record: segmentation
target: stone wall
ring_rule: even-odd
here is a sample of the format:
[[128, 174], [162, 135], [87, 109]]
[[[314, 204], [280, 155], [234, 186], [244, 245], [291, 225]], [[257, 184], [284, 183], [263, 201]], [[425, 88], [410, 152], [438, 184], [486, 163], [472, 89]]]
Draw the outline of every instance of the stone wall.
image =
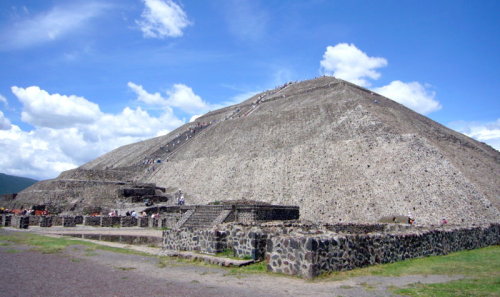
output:
[[27, 229], [29, 225], [29, 217], [27, 216], [12, 216], [11, 221], [11, 227], [22, 229]]
[[52, 219], [52, 225], [55, 226], [61, 226], [63, 225], [63, 221], [62, 217], [58, 216], [53, 216]]
[[79, 215], [77, 216], [75, 216], [75, 224], [83, 224], [83, 216]]
[[75, 221], [75, 217], [69, 216], [65, 216], [63, 217], [62, 218], [62, 226], [65, 227], [74, 227], [76, 226]]
[[214, 230], [203, 230], [185, 229], [177, 230], [165, 230], [163, 233], [163, 249], [186, 251], [196, 251], [209, 254], [215, 254], [223, 251], [227, 246], [226, 239], [227, 233]]
[[2, 225], [4, 227], [10, 226], [11, 224], [12, 216], [10, 215], [2, 214], [1, 226]]
[[37, 226], [41, 223], [40, 222], [41, 217], [39, 216], [29, 216], [29, 226]]
[[232, 249], [234, 256], [242, 258], [249, 257], [255, 260], [260, 260], [264, 259], [266, 248], [266, 242], [269, 235], [259, 227], [249, 227], [242, 225], [234, 225], [226, 231], [226, 249]]
[[135, 227], [138, 225], [138, 221], [136, 217], [128, 216], [124, 216], [126, 217], [121, 217], [120, 227]]
[[101, 224], [101, 217], [97, 216], [84, 216], [83, 223], [84, 225], [89, 226], [100, 226]]
[[42, 227], [52, 227], [52, 216], [42, 216], [41, 218], [40, 216], [39, 226]]
[[[230, 216], [234, 221], [244, 223], [257, 222], [261, 222], [277, 220], [295, 220], [299, 219], [299, 207], [290, 206], [264, 205], [252, 205], [248, 206], [236, 205], [234, 208], [234, 215]], [[226, 218], [225, 222], [229, 222], [229, 218]]]
[[112, 217], [105, 216], [101, 217], [101, 227], [107, 227], [120, 226], [121, 222], [121, 217]]
[[149, 223], [149, 219], [151, 218], [145, 217], [141, 217], [137, 218], [138, 220], [138, 226], [143, 228], [148, 227]]
[[407, 259], [435, 255], [442, 255], [461, 250], [478, 248], [500, 243], [500, 224], [493, 224], [488, 226], [476, 227], [456, 227], [440, 228], [432, 230], [414, 230], [409, 232], [391, 233], [379, 233], [348, 235], [328, 234], [320, 235], [289, 235], [269, 238], [267, 242], [266, 259], [269, 271], [302, 276], [308, 278], [312, 278], [324, 272], [353, 269], [370, 265], [400, 261]]
[[271, 224], [267, 223], [258, 225], [244, 224], [224, 224], [212, 229], [197, 229], [185, 228], [178, 230], [167, 230], [163, 232], [163, 249], [189, 251], [213, 254], [230, 248], [237, 257], [250, 257], [257, 260], [265, 258], [270, 271], [312, 278], [324, 272], [346, 270], [377, 264], [394, 262], [417, 257], [445, 254], [466, 249], [472, 249], [500, 243], [500, 224], [468, 227], [464, 226], [446, 226], [427, 228], [419, 228], [414, 226], [387, 224], [365, 225], [345, 224], [320, 226], [308, 224], [293, 223]]

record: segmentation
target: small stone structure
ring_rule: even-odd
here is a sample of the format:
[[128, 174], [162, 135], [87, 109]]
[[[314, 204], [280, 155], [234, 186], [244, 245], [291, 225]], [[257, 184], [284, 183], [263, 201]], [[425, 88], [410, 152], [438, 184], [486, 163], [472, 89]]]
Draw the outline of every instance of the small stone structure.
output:
[[13, 215], [9, 215], [3, 214], [2, 217], [2, 226], [6, 227], [11, 226], [12, 216]]
[[102, 216], [100, 226], [103, 227], [107, 227], [120, 226], [121, 222], [121, 217], [116, 217]]
[[69, 216], [65, 216], [63, 217], [62, 218], [62, 226], [65, 227], [75, 227], [76, 225], [75, 221], [75, 217]]
[[136, 217], [128, 216], [124, 216], [126, 217], [121, 217], [120, 224], [121, 227], [136, 227], [138, 224], [138, 220]]
[[52, 227], [52, 216], [42, 216], [39, 221], [40, 225], [38, 226], [43, 227]]
[[88, 226], [101, 226], [101, 217], [99, 216], [85, 216], [83, 219], [83, 225]]
[[27, 229], [29, 225], [29, 217], [27, 216], [12, 216], [11, 223], [11, 227], [22, 229]]
[[297, 275], [307, 278], [313, 278], [324, 272], [353, 269], [375, 264], [394, 262], [412, 258], [434, 255], [442, 255], [461, 250], [479, 248], [500, 243], [500, 224], [493, 224], [477, 226], [459, 226], [419, 227], [407, 225], [384, 224], [366, 225], [343, 224], [335, 225], [316, 225], [291, 222], [292, 223], [250, 224], [223, 224], [211, 229], [199, 229], [185, 228], [178, 230], [167, 230], [163, 232], [163, 249], [168, 250], [193, 251], [209, 254], [218, 253], [230, 248], [235, 256], [266, 260], [268, 271]]

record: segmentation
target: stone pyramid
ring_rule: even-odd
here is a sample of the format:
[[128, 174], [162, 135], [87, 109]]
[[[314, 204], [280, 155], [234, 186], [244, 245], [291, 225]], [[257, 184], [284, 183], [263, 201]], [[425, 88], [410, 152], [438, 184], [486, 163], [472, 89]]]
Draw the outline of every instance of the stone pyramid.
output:
[[385, 216], [410, 215], [420, 224], [437, 224], [443, 218], [455, 224], [499, 221], [500, 197], [500, 153], [491, 147], [445, 127], [387, 98], [342, 80], [330, 76], [289, 84], [257, 95], [239, 104], [207, 113], [191, 123], [185, 124], [167, 135], [120, 147], [76, 169], [62, 173], [57, 179], [41, 182], [21, 192], [16, 200], [17, 204], [58, 204], [66, 210], [78, 211], [87, 206], [118, 207], [124, 204], [123, 187], [147, 187], [156, 184], [156, 195], [167, 195], [181, 189], [186, 195], [186, 204], [198, 204], [226, 200], [256, 200], [279, 204], [301, 206], [301, 219], [331, 223], [346, 222], [376, 222]]

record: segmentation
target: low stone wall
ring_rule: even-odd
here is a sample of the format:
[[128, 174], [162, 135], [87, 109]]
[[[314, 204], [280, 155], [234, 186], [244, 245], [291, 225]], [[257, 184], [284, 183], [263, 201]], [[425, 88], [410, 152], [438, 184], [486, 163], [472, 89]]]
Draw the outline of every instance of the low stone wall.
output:
[[255, 260], [263, 260], [265, 256], [266, 246], [267, 242], [268, 234], [260, 228], [255, 227], [251, 228], [247, 228], [243, 226], [239, 225], [235, 225], [232, 229], [227, 231], [226, 242], [226, 249], [232, 249], [234, 256], [242, 258], [249, 257]]
[[138, 221], [136, 217], [128, 216], [124, 216], [126, 217], [121, 217], [120, 226], [123, 227], [135, 227], [138, 225]]
[[183, 229], [179, 230], [165, 230], [163, 233], [163, 249], [186, 251], [196, 251], [208, 254], [215, 254], [221, 252], [223, 252], [227, 245], [225, 240], [227, 233], [214, 230], [202, 230]]
[[101, 226], [101, 217], [97, 216], [85, 216], [83, 219], [83, 224], [86, 226]]
[[52, 216], [42, 216], [41, 218], [40, 216], [39, 226], [42, 227], [52, 227]]
[[29, 217], [27, 216], [12, 216], [11, 221], [11, 227], [22, 229], [27, 229], [29, 225]]
[[149, 219], [151, 218], [145, 217], [141, 217], [137, 218], [138, 220], [138, 226], [144, 228], [148, 227], [149, 225]]
[[42, 217], [39, 216], [29, 216], [29, 226], [39, 226], [40, 222], [40, 218]]
[[52, 225], [55, 226], [62, 226], [63, 224], [63, 218], [59, 216], [53, 216], [52, 219]]
[[107, 227], [120, 226], [121, 222], [121, 217], [112, 217], [105, 216], [101, 217], [101, 227]]
[[[271, 221], [280, 220], [295, 220], [299, 219], [299, 207], [291, 206], [280, 206], [274, 205], [270, 206], [264, 205], [252, 205], [248, 206], [236, 205], [233, 210], [234, 214], [230, 216], [234, 221], [242, 223], [259, 222]], [[226, 218], [225, 222], [229, 222], [230, 220]]]
[[76, 225], [75, 221], [75, 217], [68, 216], [64, 216], [63, 218], [62, 216], [62, 226], [65, 227], [75, 227]]
[[167, 230], [163, 232], [163, 248], [169, 250], [194, 251], [211, 254], [231, 249], [236, 257], [250, 257], [254, 259], [266, 259], [270, 271], [312, 278], [324, 272], [345, 270], [377, 264], [394, 262], [412, 258], [434, 255], [443, 255], [451, 252], [500, 244], [500, 224], [470, 227], [462, 226], [452, 226], [424, 228], [390, 224], [363, 225], [347, 224], [317, 226], [312, 224], [290, 223], [272, 224], [267, 223], [259, 225], [243, 224], [224, 224], [212, 229], [195, 229], [185, 228], [178, 230]]
[[2, 219], [1, 224], [3, 227], [7, 227], [11, 225], [12, 216], [11, 215], [3, 214], [2, 215]]
[[80, 215], [79, 216], [75, 216], [75, 224], [79, 225], [82, 224], [83, 224], [84, 217]]
[[345, 270], [377, 264], [394, 262], [412, 258], [436, 255], [442, 255], [461, 250], [478, 248], [500, 243], [500, 224], [493, 224], [488, 226], [478, 227], [466, 227], [444, 228], [430, 230], [395, 233], [380, 233], [349, 235], [340, 235], [334, 234], [318, 236], [308, 235], [284, 236], [269, 238], [267, 242], [266, 259], [269, 271], [302, 276], [308, 278], [312, 278], [324, 272]]

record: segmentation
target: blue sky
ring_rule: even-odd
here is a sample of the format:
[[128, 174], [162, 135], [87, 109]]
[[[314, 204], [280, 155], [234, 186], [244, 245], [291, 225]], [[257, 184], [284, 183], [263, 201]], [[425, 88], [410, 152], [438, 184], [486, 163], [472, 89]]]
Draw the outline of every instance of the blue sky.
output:
[[42, 179], [55, 177], [60, 171], [73, 168], [121, 145], [164, 134], [199, 114], [244, 100], [254, 93], [270, 89], [289, 81], [298, 81], [324, 75], [333, 75], [372, 89], [425, 115], [440, 123], [500, 149], [500, 102], [498, 87], [500, 68], [500, 1], [283, 1], [108, 0], [43, 1], [1, 0], [0, 5], [0, 139], [0, 172]]

